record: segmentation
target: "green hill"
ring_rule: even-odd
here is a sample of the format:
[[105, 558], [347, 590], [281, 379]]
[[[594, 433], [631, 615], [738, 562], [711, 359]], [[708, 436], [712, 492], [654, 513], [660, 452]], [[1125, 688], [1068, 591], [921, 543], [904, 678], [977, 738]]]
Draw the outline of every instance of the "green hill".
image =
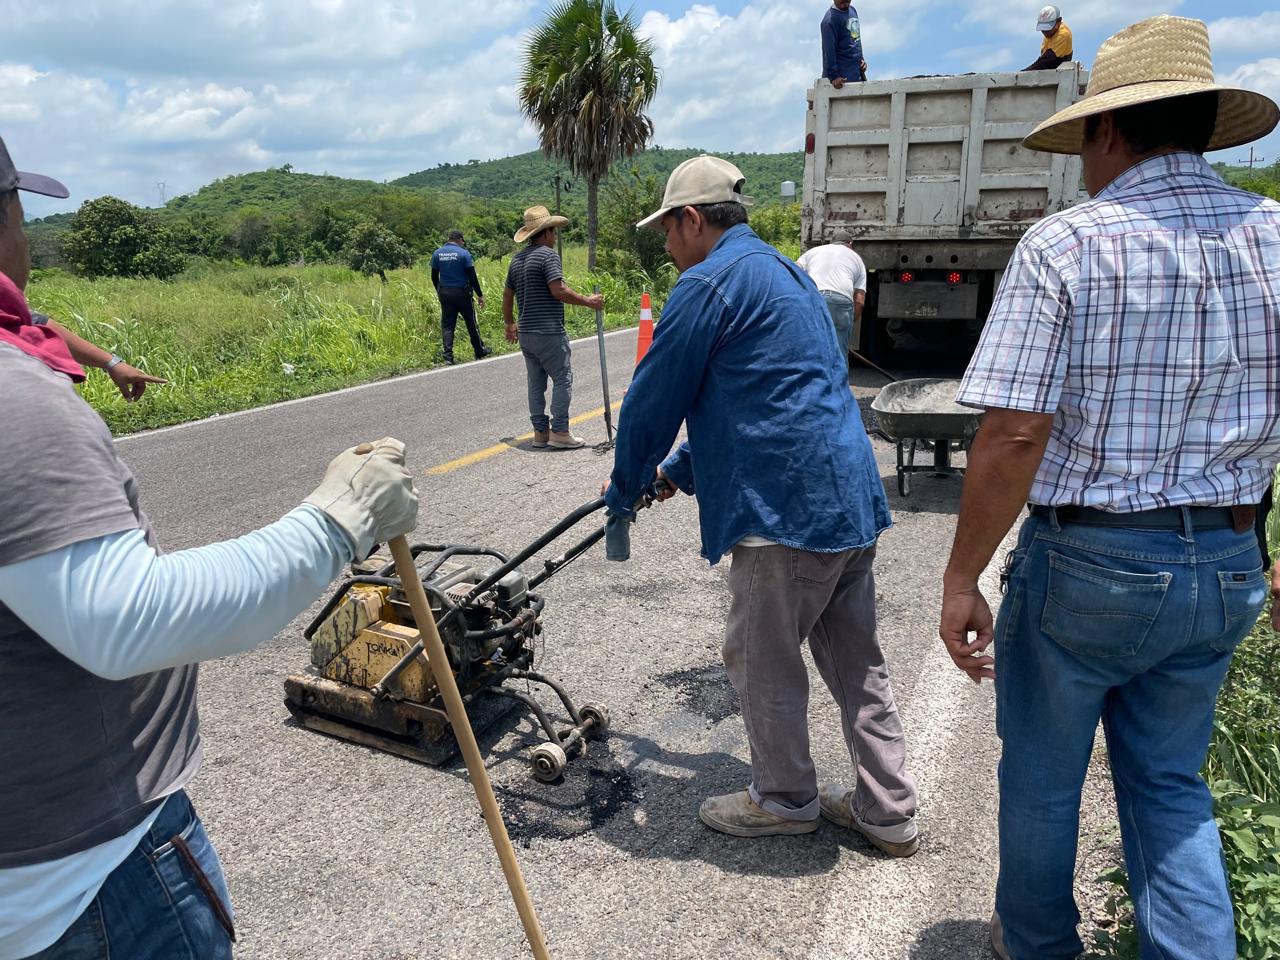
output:
[[166, 214], [197, 215], [224, 217], [247, 207], [255, 207], [267, 213], [277, 213], [295, 209], [300, 206], [313, 206], [323, 204], [358, 204], [373, 198], [404, 192], [396, 188], [372, 181], [296, 172], [287, 166], [217, 179], [191, 194], [176, 197], [168, 201], [164, 208]]
[[[567, 173], [563, 166], [546, 158], [539, 150], [492, 161], [470, 161], [464, 164], [444, 164], [391, 181], [396, 186], [454, 192], [468, 196], [550, 204], [554, 199], [553, 177], [558, 170]], [[754, 153], [719, 153], [740, 168], [747, 180], [747, 189], [762, 201], [778, 198], [781, 181], [790, 180], [799, 185], [803, 176], [803, 152], [762, 154]], [[634, 169], [642, 176], [653, 175], [662, 182], [680, 162], [707, 151], [696, 148], [673, 148], [653, 147], [633, 158], [615, 165], [613, 176]], [[571, 209], [585, 206], [584, 186], [574, 183], [563, 199]]]

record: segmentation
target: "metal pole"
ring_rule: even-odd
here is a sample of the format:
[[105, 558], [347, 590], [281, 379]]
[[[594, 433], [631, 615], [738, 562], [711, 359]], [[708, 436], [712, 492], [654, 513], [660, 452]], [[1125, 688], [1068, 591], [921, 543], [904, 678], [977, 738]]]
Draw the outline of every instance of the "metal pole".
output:
[[454, 735], [458, 742], [510, 891], [532, 951], [537, 960], [549, 960], [549, 952], [529, 894], [526, 887], [458, 688], [456, 683], [408, 543], [404, 535], [390, 538], [388, 545], [392, 553], [400, 582], [408, 600], [438, 688], [443, 698]]
[[[604, 402], [604, 416], [606, 425], [607, 439], [602, 449], [606, 449], [612, 446], [614, 441], [614, 434], [612, 422], [611, 401], [607, 369], [606, 352], [604, 337], [603, 309], [596, 309], [595, 314], [597, 338], [598, 342]], [[593, 288], [593, 293], [600, 294], [600, 287], [597, 283]]]
[[[556, 191], [555, 210], [555, 214], [558, 218], [561, 214], [561, 187], [562, 179], [561, 175], [557, 170], [554, 181]], [[557, 254], [563, 265], [563, 255], [562, 248], [561, 231], [557, 230], [556, 237]]]

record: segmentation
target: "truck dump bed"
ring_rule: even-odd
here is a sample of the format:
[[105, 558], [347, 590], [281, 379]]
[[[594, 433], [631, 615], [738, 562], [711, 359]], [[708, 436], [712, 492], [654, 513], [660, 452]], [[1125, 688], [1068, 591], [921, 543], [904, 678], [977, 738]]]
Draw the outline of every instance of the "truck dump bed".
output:
[[822, 81], [809, 91], [801, 237], [806, 246], [828, 242], [836, 227], [848, 228], [869, 267], [888, 266], [888, 256], [903, 243], [965, 241], [1015, 242], [1035, 220], [1074, 204], [1080, 196], [1080, 159], [1025, 150], [1020, 142], [1040, 121], [1080, 98], [1088, 73], [1075, 63], [1050, 71], [970, 74], [849, 83], [838, 91]]

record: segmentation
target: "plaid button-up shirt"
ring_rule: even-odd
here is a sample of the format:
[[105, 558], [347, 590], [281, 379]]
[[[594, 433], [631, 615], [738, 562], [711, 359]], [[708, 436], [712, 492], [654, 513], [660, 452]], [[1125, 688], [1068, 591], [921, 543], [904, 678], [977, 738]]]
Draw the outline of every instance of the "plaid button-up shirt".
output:
[[1052, 433], [1029, 497], [1034, 504], [1091, 506], [1119, 513], [1170, 506], [1258, 504], [1280, 455], [1280, 204], [1225, 185], [1203, 158], [1186, 152], [1153, 157], [1125, 171], [1092, 200], [1042, 220], [1024, 236], [1011, 260], [957, 398], [964, 405], [1055, 414]]

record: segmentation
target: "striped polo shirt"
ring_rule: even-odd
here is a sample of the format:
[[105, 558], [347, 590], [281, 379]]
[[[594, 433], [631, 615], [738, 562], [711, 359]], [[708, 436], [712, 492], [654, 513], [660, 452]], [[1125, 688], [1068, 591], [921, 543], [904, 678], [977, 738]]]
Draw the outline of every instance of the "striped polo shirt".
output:
[[512, 257], [505, 286], [514, 292], [518, 310], [518, 326], [521, 333], [546, 334], [563, 334], [565, 330], [564, 321], [564, 305], [550, 293], [549, 284], [564, 278], [561, 262], [554, 248], [539, 244], [528, 246]]

